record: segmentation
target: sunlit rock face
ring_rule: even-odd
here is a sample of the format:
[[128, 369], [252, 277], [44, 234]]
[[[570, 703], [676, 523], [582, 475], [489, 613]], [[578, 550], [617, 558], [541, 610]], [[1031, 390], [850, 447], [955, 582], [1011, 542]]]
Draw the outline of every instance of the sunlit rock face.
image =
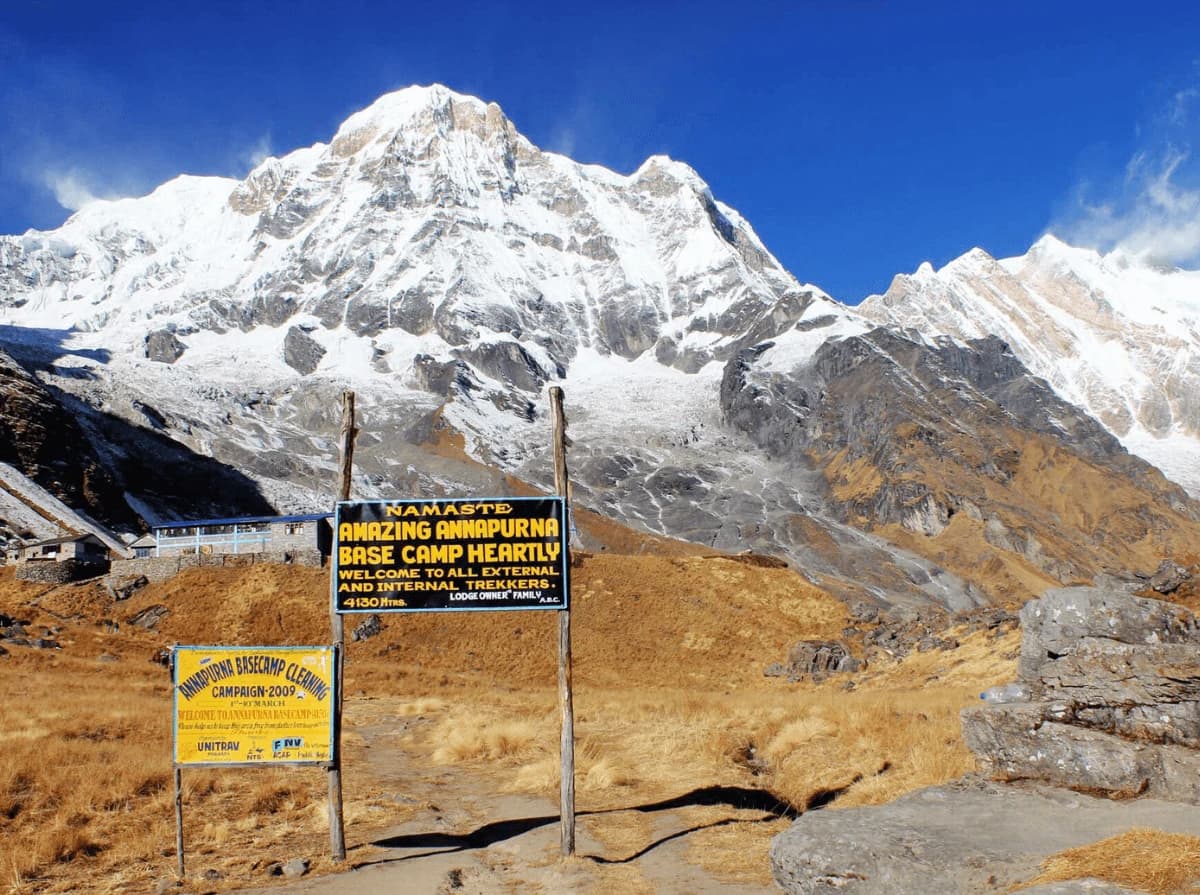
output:
[[[567, 391], [573, 492], [578, 502], [630, 525], [732, 551], [748, 549], [785, 556], [814, 580], [847, 598], [961, 608], [1159, 559], [1189, 528], [1194, 507], [1143, 464], [1135, 463], [1103, 429], [1028, 372], [1022, 355], [988, 330], [940, 340], [883, 327], [784, 271], [740, 214], [718, 200], [691, 167], [659, 156], [625, 175], [537, 149], [494, 105], [437, 86], [390, 93], [346, 120], [329, 141], [266, 160], [244, 179], [179, 177], [142, 198], [88, 204], [57, 230], [0, 238], [0, 342], [76, 419], [130, 509], [145, 520], [219, 515], [267, 503], [284, 512], [328, 508], [335, 489], [342, 390], [355, 390], [360, 414], [353, 493], [363, 498], [511, 493], [515, 479], [550, 486], [548, 386]], [[1110, 496], [1092, 503], [1035, 487], [1041, 460]], [[171, 492], [165, 478], [202, 463], [201, 487]], [[1083, 308], [1088, 297], [1068, 279], [1063, 288]], [[1054, 352], [1079, 348], [1060, 333]]]
[[1033, 373], [1044, 378], [1065, 400], [1086, 410], [1133, 451], [1153, 463], [1194, 494], [1200, 493], [1200, 272], [1163, 269], [1116, 252], [1106, 255], [1072, 247], [1048, 235], [1023, 256], [997, 261], [977, 248], [937, 271], [925, 264], [913, 275], [898, 275], [884, 295], [868, 297], [859, 310], [877, 322], [965, 339], [993, 335], [1001, 338]]

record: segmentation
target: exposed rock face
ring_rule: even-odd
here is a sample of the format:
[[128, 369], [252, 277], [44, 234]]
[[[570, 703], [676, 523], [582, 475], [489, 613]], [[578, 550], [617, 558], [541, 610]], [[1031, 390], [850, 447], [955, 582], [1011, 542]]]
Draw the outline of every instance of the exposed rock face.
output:
[[847, 645], [841, 642], [813, 640], [815, 641], [802, 641], [794, 645], [789, 653], [786, 665], [777, 663], [767, 668], [765, 672], [766, 676], [786, 676], [790, 682], [807, 678], [817, 680], [821, 680], [831, 673], [850, 672], [859, 670], [862, 666], [861, 661], [852, 656]]
[[[1028, 592], [1028, 569], [1035, 569], [1047, 583], [1089, 581], [1098, 570], [1115, 573], [1144, 565], [1148, 555], [1123, 549], [1133, 528], [1164, 533], [1193, 524], [1200, 513], [1184, 492], [1147, 463], [1131, 455], [1095, 421], [1059, 398], [995, 337], [959, 343], [943, 338], [928, 343], [881, 328], [825, 340], [808, 355], [796, 349], [803, 336], [794, 331], [744, 350], [725, 366], [720, 399], [728, 423], [744, 432], [768, 454], [821, 470], [844, 521], [881, 532], [916, 551], [942, 556], [936, 540], [951, 526], [977, 544], [973, 565], [994, 561], [1008, 567], [1011, 590], [998, 593], [1019, 600]], [[1130, 516], [1097, 521], [1087, 505], [1100, 497], [1088, 482], [1108, 475], [1121, 480], [1128, 491], [1107, 490], [1105, 502], [1128, 501]], [[1181, 548], [1185, 540], [1169, 535], [1155, 546], [1159, 554]], [[1098, 527], [1131, 523], [1131, 532], [1101, 536]], [[1061, 476], [1075, 477], [1074, 487], [1046, 486]], [[970, 580], [970, 564], [949, 566]]]
[[964, 737], [985, 770], [1000, 779], [1035, 779], [1078, 790], [1128, 796], [1150, 793], [1161, 798], [1200, 804], [1200, 626], [1185, 607], [1097, 588], [1070, 588], [1050, 591], [1039, 600], [1029, 602], [1020, 614], [1023, 628], [1019, 678], [1033, 693], [1032, 702], [982, 706], [963, 711]]
[[5, 353], [0, 352], [0, 462], [12, 465], [68, 505], [86, 510], [98, 519], [120, 522], [133, 520], [125, 505], [118, 484], [110, 469], [96, 453], [77, 422], [52, 393]]
[[1034, 374], [1046, 380], [1063, 398], [1094, 416], [1132, 451], [1154, 463], [1197, 495], [1200, 490], [1200, 381], [1200, 273], [1162, 269], [1118, 252], [1106, 256], [1066, 245], [1052, 236], [1045, 236], [1023, 257], [997, 260], [977, 248], [936, 271], [926, 264], [913, 275], [898, 275], [884, 295], [866, 298], [859, 310], [877, 322], [964, 339], [998, 335]]
[[182, 356], [186, 349], [186, 345], [178, 339], [174, 333], [168, 330], [162, 329], [150, 332], [146, 337], [146, 355], [148, 359], [163, 363], [172, 364]]
[[293, 326], [288, 329], [283, 346], [283, 355], [285, 363], [301, 375], [306, 375], [315, 371], [326, 352], [324, 348], [301, 328]]
[[[1194, 835], [1200, 834], [1200, 808], [1146, 798], [1123, 803], [1041, 786], [1019, 787], [966, 779], [949, 785], [922, 790], [880, 806], [808, 812], [774, 840], [770, 853], [774, 880], [791, 895], [975, 895], [1006, 892], [1037, 875], [1041, 861], [1053, 854], [1101, 840], [1141, 826]], [[1121, 888], [1096, 884], [1054, 885], [1020, 891], [1068, 893], [1120, 893]]]

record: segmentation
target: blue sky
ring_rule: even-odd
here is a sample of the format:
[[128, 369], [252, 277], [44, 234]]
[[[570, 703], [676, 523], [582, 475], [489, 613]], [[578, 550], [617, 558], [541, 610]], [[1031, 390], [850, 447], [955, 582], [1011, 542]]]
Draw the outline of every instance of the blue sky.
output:
[[69, 2], [9, 0], [0, 9], [0, 234], [57, 226], [87, 196], [136, 195], [179, 173], [243, 175], [257, 158], [327, 139], [346, 116], [392, 88], [436, 82], [498, 102], [522, 132], [540, 146], [629, 173], [649, 154], [664, 153], [693, 165], [720, 198], [743, 213], [786, 267], [844, 301], [855, 302], [928, 259], [938, 266], [976, 245], [999, 257], [1021, 253], [1048, 228], [1079, 243], [1142, 245], [1159, 260], [1195, 266], [1200, 259], [1200, 134], [1200, 3], [853, 1], [607, 4], [292, 2]]

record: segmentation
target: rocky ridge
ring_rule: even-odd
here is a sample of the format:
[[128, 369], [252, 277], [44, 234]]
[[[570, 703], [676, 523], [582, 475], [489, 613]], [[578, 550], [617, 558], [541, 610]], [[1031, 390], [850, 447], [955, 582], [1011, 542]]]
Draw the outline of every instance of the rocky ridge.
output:
[[[748, 548], [787, 557], [823, 586], [850, 599], [962, 609], [1108, 573], [1149, 570], [1195, 532], [1199, 509], [1036, 379], [996, 340], [938, 342], [879, 328], [783, 270], [744, 220], [684, 164], [656, 156], [625, 176], [535, 148], [494, 105], [434, 86], [391, 93], [347, 120], [330, 141], [266, 161], [243, 180], [181, 177], [142, 198], [89, 204], [56, 231], [0, 238], [0, 335], [11, 354], [57, 393], [106, 464], [117, 470], [131, 453], [149, 460], [138, 468], [168, 470], [198, 454], [247, 479], [250, 487], [201, 491], [225, 513], [256, 499], [290, 512], [327, 506], [335, 474], [340, 390], [354, 388], [363, 417], [356, 457], [356, 496], [509, 492], [514, 477], [534, 486], [549, 486], [547, 385], [564, 385], [571, 419], [573, 487], [579, 503], [644, 529], [734, 551]], [[116, 473], [131, 508], [145, 520], [202, 516], [191, 488], [171, 492]], [[1034, 487], [1049, 466], [1086, 484], [1082, 491]]]
[[[1079, 587], [1052, 590], [1020, 610], [1022, 636], [1017, 681], [984, 692], [985, 703], [962, 711], [963, 737], [978, 759], [980, 774], [907, 795], [884, 806], [806, 813], [772, 843], [771, 858], [775, 880], [792, 895], [872, 894], [893, 892], [966, 893], [1010, 890], [1033, 877], [1045, 856], [1140, 827], [1200, 834], [1200, 717], [1197, 713], [1200, 665], [1195, 656], [1200, 627], [1195, 614], [1181, 606], [1109, 588]], [[1099, 882], [1053, 891], [1125, 891]]]
[[1025, 256], [998, 260], [977, 248], [936, 271], [926, 263], [912, 275], [897, 275], [885, 294], [870, 296], [858, 307], [861, 313], [879, 323], [915, 329], [930, 337], [940, 334], [968, 340], [992, 335], [1004, 341], [1031, 372], [1045, 379], [1061, 397], [1095, 417], [1131, 451], [1153, 463], [1194, 494], [1200, 493], [1200, 465], [1194, 460], [1200, 447], [1200, 304], [1200, 272], [1163, 269], [1117, 251], [1108, 255], [1073, 247], [1049, 235], [1038, 241]]
[[[720, 394], [727, 420], [769, 455], [820, 470], [840, 519], [859, 528], [885, 532], [890, 539], [923, 553], [942, 541], [970, 539], [969, 555], [944, 556], [944, 566], [970, 580], [970, 566], [993, 565], [992, 594], [1017, 600], [1041, 583], [1088, 582], [1097, 570], [1151, 569], [1159, 558], [1127, 548], [1139, 538], [1132, 530], [1150, 533], [1164, 554], [1187, 549], [1187, 539], [1172, 533], [1191, 531], [1198, 517], [1195, 502], [1150, 465], [1125, 451], [1111, 434], [1032, 375], [1000, 340], [993, 337], [962, 342], [944, 337], [926, 340], [883, 327], [824, 341], [811, 353], [794, 348], [807, 334], [793, 332], [744, 350], [726, 366]], [[1100, 505], [1125, 507], [1120, 518], [1101, 519], [1096, 511]], [[1120, 493], [1114, 480], [1130, 490]]]

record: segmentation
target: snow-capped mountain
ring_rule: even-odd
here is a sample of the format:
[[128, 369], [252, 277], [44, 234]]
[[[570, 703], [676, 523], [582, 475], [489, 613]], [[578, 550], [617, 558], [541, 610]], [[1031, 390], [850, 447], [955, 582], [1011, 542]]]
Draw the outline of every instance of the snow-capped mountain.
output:
[[[635, 526], [731, 550], [750, 548], [786, 555], [815, 580], [846, 596], [958, 606], [1146, 563], [1193, 533], [1199, 509], [1033, 376], [996, 340], [952, 344], [883, 330], [783, 269], [737, 212], [717, 200], [693, 169], [656, 156], [627, 176], [540, 150], [515, 130], [497, 106], [437, 86], [390, 93], [346, 121], [330, 141], [263, 162], [243, 180], [181, 176], [142, 198], [88, 204], [57, 230], [0, 238], [0, 346], [37, 378], [19, 387], [60, 400], [141, 518], [188, 518], [268, 502], [282, 511], [326, 508], [333, 490], [340, 390], [354, 388], [362, 415], [354, 492], [362, 497], [511, 492], [512, 478], [549, 484], [547, 384], [562, 384], [568, 396], [573, 492], [580, 503]], [[1074, 500], [1028, 484], [1034, 472], [1009, 450], [1017, 436], [1064, 471], [1085, 463], [1097, 482], [1120, 478], [1125, 489], [1095, 486], [1143, 527], [1102, 542]], [[214, 486], [171, 488], [172, 471], [186, 467]], [[45, 486], [49, 471], [22, 469]], [[201, 458], [237, 473], [219, 476]]]
[[1152, 462], [1195, 495], [1200, 495], [1200, 271], [1156, 269], [1117, 251], [1106, 255], [1069, 246], [1052, 236], [1042, 237], [1025, 256], [996, 260], [977, 248], [936, 271], [926, 263], [913, 274], [897, 276], [885, 294], [868, 297], [858, 309], [876, 322], [961, 338], [1000, 337], [1032, 372], [1046, 379], [1064, 399], [1082, 408], [1104, 424], [1131, 451]]
[[[444, 417], [470, 437], [473, 452], [505, 464], [523, 452], [494, 431], [505, 415], [529, 417], [528, 396], [581, 360], [616, 366], [646, 354], [685, 373], [726, 357], [743, 342], [775, 335], [817, 304], [833, 315], [845, 313], [815, 287], [803, 285], [783, 270], [737, 213], [714, 199], [696, 173], [683, 164], [655, 156], [628, 177], [538, 150], [516, 131], [497, 106], [435, 86], [391, 93], [347, 120], [331, 141], [264, 162], [242, 182], [219, 178], [178, 177], [144, 198], [90, 204], [56, 231], [0, 239], [0, 287], [3, 321], [68, 341], [75, 352], [101, 347], [111, 355], [109, 369], [128, 368], [157, 410], [191, 427], [198, 409], [215, 387], [243, 405], [259, 387], [275, 392], [311, 372], [366, 391], [386, 381], [389, 404], [428, 404], [430, 391], [457, 394]], [[252, 454], [272, 446], [252, 440], [244, 445]], [[204, 436], [197, 431], [194, 444], [206, 452]]]

